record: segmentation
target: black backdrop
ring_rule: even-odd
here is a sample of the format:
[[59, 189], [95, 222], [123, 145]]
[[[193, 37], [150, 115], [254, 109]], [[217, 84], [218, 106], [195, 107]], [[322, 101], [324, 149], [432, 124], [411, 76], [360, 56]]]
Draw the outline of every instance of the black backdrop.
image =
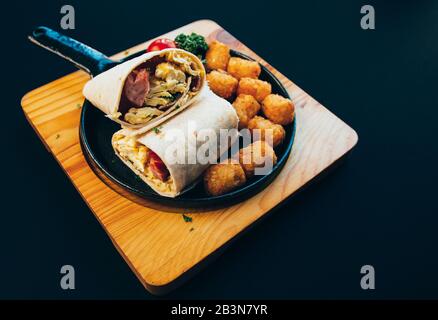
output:
[[[63, 4], [72, 4], [76, 10], [76, 29], [64, 32], [108, 54], [114, 53], [195, 20], [209, 18], [217, 22], [357, 130], [360, 138], [354, 153], [346, 164], [293, 200], [242, 238], [217, 260], [185, 285], [165, 297], [168, 298], [438, 298], [438, 283], [436, 179], [437, 147], [436, 140], [438, 44], [438, 1], [313, 1], [264, 1], [125, 1], [17, 1], [2, 5], [2, 108], [4, 116], [2, 142], [2, 200], [0, 242], [0, 298], [155, 298], [146, 291], [114, 248], [105, 233], [55, 161], [45, 149], [25, 119], [20, 107], [20, 98], [27, 91], [75, 70], [73, 66], [26, 41], [26, 37], [36, 25], [45, 25], [59, 30], [60, 9]], [[76, 270], [76, 291], [62, 291], [59, 285], [59, 270], [63, 264], [72, 264]], [[376, 10], [376, 31], [365, 31], [360, 28], [360, 6], [372, 3]], [[376, 291], [363, 291], [360, 287], [360, 266], [372, 264], [376, 271]]]

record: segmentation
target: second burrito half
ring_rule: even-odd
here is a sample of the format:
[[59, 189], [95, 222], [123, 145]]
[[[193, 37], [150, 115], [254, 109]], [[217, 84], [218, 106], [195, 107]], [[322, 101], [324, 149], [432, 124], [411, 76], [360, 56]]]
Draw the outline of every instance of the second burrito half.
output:
[[112, 138], [112, 143], [115, 153], [128, 167], [154, 190], [161, 195], [169, 197], [175, 197], [196, 180], [210, 164], [209, 160], [215, 160], [223, 154], [238, 139], [238, 118], [236, 112], [229, 102], [217, 96], [207, 86], [202, 92], [198, 101], [177, 116], [169, 120], [162, 125], [144, 134], [136, 135], [134, 130], [125, 128], [116, 132]]

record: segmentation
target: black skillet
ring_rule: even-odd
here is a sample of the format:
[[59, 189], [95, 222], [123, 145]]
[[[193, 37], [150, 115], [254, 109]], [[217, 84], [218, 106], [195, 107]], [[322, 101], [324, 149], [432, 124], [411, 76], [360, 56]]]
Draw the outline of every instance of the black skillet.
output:
[[[105, 117], [103, 113], [92, 105], [89, 101], [85, 100], [82, 109], [80, 121], [80, 143], [86, 159], [93, 171], [108, 185], [126, 197], [141, 204], [150, 206], [159, 205], [184, 208], [206, 208], [227, 206], [231, 204], [245, 200], [268, 186], [280, 172], [287, 160], [292, 149], [296, 125], [296, 121], [289, 125], [285, 126], [286, 137], [283, 143], [275, 149], [278, 160], [271, 173], [264, 176], [256, 176], [248, 180], [246, 184], [241, 187], [221, 196], [210, 196], [204, 190], [202, 183], [194, 184], [176, 198], [163, 197], [156, 193], [115, 156], [111, 144], [112, 134], [121, 128], [118, 124]], [[93, 76], [105, 71], [118, 64], [140, 55], [145, 52], [139, 52], [116, 62], [103, 54], [71, 38], [45, 27], [37, 27], [29, 37], [32, 42], [57, 54]], [[288, 92], [281, 83], [263, 64], [260, 79], [271, 83], [273, 93], [277, 93], [285, 97], [289, 97]], [[250, 60], [251, 58], [239, 52], [232, 50], [230, 55]]]

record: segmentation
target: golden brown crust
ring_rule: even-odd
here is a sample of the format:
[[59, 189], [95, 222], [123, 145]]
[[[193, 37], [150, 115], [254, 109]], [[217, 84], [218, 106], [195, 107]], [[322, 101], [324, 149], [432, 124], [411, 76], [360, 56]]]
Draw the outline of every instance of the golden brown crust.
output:
[[255, 132], [257, 133], [256, 129], [260, 129], [260, 139], [269, 142], [269, 139], [267, 139], [267, 134], [272, 135], [272, 144], [274, 148], [283, 142], [286, 133], [284, 129], [281, 125], [272, 123], [271, 121], [264, 118], [260, 116], [256, 116], [248, 122], [248, 127], [253, 133]]
[[238, 80], [233, 77], [227, 73], [214, 70], [207, 75], [207, 80], [209, 84], [210, 89], [216, 94], [225, 99], [229, 99], [234, 96], [238, 85]]
[[239, 82], [237, 92], [238, 96], [240, 94], [245, 94], [252, 95], [258, 102], [262, 102], [264, 98], [270, 94], [272, 89], [271, 84], [265, 81], [260, 80], [258, 79], [246, 78], [242, 78]]
[[204, 186], [207, 193], [211, 195], [216, 196], [224, 194], [246, 183], [246, 177], [242, 167], [238, 162], [231, 160], [226, 160], [226, 161], [213, 165], [208, 168], [204, 174]]
[[239, 118], [239, 129], [246, 128], [250, 119], [251, 119], [261, 110], [261, 106], [253, 96], [244, 94], [240, 94], [233, 103], [233, 107], [234, 107]]
[[227, 68], [227, 72], [236, 78], [236, 79], [240, 79], [245, 77], [250, 78], [257, 79], [261, 72], [261, 68], [258, 62], [254, 61], [246, 60], [241, 58], [235, 57], [230, 57]]
[[257, 141], [243, 148], [239, 151], [239, 161], [245, 173], [247, 179], [253, 176], [255, 172], [255, 168], [262, 168], [269, 165], [275, 165], [277, 162], [277, 157], [274, 151], [270, 145], [264, 141]]
[[208, 51], [206, 53], [206, 64], [207, 68], [215, 70], [219, 69], [226, 70], [230, 57], [230, 51], [229, 47], [224, 44], [216, 40], [210, 43]]
[[266, 96], [262, 103], [262, 109], [264, 114], [268, 119], [274, 123], [278, 124], [285, 125], [292, 123], [294, 118], [294, 112], [295, 110], [294, 105], [290, 99], [287, 99], [279, 95], [275, 94], [271, 94]]

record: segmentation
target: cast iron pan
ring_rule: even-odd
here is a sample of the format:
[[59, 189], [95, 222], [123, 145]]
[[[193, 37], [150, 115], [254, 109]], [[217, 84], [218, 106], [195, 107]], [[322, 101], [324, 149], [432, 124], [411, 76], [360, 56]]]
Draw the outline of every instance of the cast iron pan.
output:
[[[285, 164], [292, 149], [296, 125], [296, 121], [285, 127], [286, 135], [284, 142], [275, 149], [278, 160], [271, 173], [264, 176], [255, 176], [247, 181], [245, 185], [226, 194], [219, 196], [209, 196], [204, 190], [202, 182], [191, 185], [182, 194], [175, 198], [163, 197], [156, 193], [115, 156], [111, 143], [112, 134], [120, 129], [120, 125], [105, 117], [103, 113], [92, 105], [89, 101], [85, 100], [82, 109], [80, 121], [80, 142], [85, 158], [95, 173], [108, 185], [124, 196], [143, 205], [151, 206], [155, 205], [176, 208], [207, 208], [227, 206], [245, 200], [265, 188], [278, 175]], [[66, 59], [93, 76], [105, 71], [114, 66], [144, 53], [139, 52], [118, 61], [111, 60], [103, 54], [77, 41], [45, 27], [38, 27], [33, 32], [29, 39], [36, 44]], [[285, 97], [289, 97], [288, 92], [281, 83], [266, 67], [262, 66], [261, 79], [271, 83], [273, 93], [277, 93]], [[232, 50], [230, 55], [250, 60], [251, 58], [239, 52]]]

